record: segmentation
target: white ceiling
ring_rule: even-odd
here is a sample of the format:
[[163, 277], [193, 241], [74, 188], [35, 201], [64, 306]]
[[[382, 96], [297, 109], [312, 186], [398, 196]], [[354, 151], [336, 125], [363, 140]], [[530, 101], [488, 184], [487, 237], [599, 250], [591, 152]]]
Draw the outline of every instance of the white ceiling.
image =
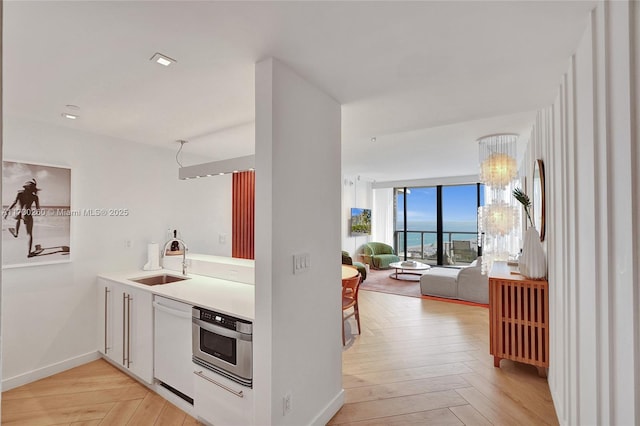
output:
[[[383, 180], [412, 179], [477, 173], [477, 149], [474, 139], [495, 132], [527, 132], [535, 110], [552, 102], [560, 79], [585, 27], [594, 1], [512, 2], [459, 1], [435, 2], [191, 2], [4, 1], [4, 113], [128, 140], [175, 149], [178, 138], [190, 140], [184, 150], [218, 160], [254, 152], [254, 63], [268, 56], [277, 57], [343, 104], [343, 172]], [[148, 60], [157, 51], [179, 60], [167, 69]], [[71, 121], [60, 117], [67, 104], [80, 105], [79, 120]]]

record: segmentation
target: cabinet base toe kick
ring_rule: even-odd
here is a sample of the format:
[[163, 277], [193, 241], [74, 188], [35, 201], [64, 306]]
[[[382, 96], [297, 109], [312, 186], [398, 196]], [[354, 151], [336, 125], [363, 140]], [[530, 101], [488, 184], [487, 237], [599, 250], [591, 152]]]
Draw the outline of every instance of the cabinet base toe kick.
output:
[[194, 404], [194, 399], [191, 397], [183, 393], [171, 386], [161, 381], [158, 381], [158, 385], [161, 386], [182, 399], [188, 403], [192, 405]]

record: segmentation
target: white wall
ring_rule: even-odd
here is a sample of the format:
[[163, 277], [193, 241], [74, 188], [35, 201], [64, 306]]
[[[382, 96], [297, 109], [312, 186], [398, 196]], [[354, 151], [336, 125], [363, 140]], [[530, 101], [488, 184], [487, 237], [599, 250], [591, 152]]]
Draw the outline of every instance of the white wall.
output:
[[[274, 59], [268, 59], [256, 64], [256, 316], [254, 334], [254, 387], [256, 402], [256, 425], [286, 425], [325, 424], [343, 403], [341, 368], [340, 269], [338, 254], [340, 250], [341, 208], [340, 156], [341, 110], [337, 102]], [[293, 275], [293, 254], [310, 253], [311, 265], [309, 271]], [[293, 409], [283, 416], [283, 395], [291, 392]]]
[[[2, 355], [4, 389], [21, 384], [84, 361], [96, 352], [96, 274], [103, 272], [141, 269], [146, 260], [146, 246], [149, 241], [165, 242], [167, 228], [177, 228], [193, 252], [230, 255], [230, 246], [218, 244], [218, 233], [231, 234], [231, 184], [228, 176], [179, 182], [175, 153], [171, 151], [5, 116], [4, 123], [4, 159], [72, 167], [72, 209], [97, 208], [129, 208], [130, 214], [126, 217], [76, 217], [72, 218], [71, 263], [3, 270], [2, 307], [2, 332], [4, 339]], [[126, 238], [134, 243], [131, 248], [125, 248]], [[197, 160], [186, 157], [185, 162]]]
[[[372, 240], [372, 236], [365, 235], [361, 236], [352, 236], [350, 232], [350, 228], [351, 208], [365, 208], [372, 209], [373, 205], [372, 184], [371, 180], [358, 176], [342, 176], [342, 250], [348, 251], [355, 261], [362, 261], [362, 259], [357, 257], [357, 253], [363, 253], [362, 245]], [[372, 220], [376, 218], [372, 211]]]
[[392, 246], [394, 245], [393, 235], [394, 233], [394, 188], [380, 188], [373, 190], [373, 204], [374, 206], [372, 216], [372, 240], [377, 241], [384, 242]]
[[[3, 92], [3, 74], [2, 57], [3, 59], [2, 48], [3, 42], [0, 36], [0, 99], [4, 99], [2, 94]], [[1, 314], [2, 310], [0, 306], [0, 377], [3, 377], [2, 358], [1, 354], [3, 346], [2, 339], [2, 325], [3, 323]], [[0, 119], [0, 160], [2, 160], [3, 140], [3, 126]], [[3, 13], [3, 2], [0, 2], [0, 31], [2, 31]], [[0, 305], [2, 304], [2, 292], [3, 282], [1, 269], [0, 271]], [[3, 117], [3, 102], [0, 102], [0, 117]], [[2, 392], [3, 388], [1, 380], [0, 381], [0, 392]], [[2, 199], [2, 190], [0, 184], [0, 199]], [[0, 260], [2, 255], [2, 248], [0, 244]], [[0, 419], [1, 417], [1, 407], [0, 409]]]
[[547, 169], [547, 208], [551, 338], [549, 383], [560, 424], [603, 424], [630, 425], [640, 423], [640, 292], [638, 288], [640, 269], [640, 192], [639, 107], [640, 7], [631, 1], [598, 3], [585, 32], [560, 86], [558, 96], [553, 105], [539, 113], [534, 140], [530, 143], [530, 161], [542, 157]]

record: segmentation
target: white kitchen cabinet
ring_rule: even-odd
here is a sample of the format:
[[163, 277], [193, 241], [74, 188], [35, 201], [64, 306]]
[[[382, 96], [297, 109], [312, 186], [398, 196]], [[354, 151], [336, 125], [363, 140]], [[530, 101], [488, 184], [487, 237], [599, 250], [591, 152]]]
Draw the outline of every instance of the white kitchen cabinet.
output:
[[[121, 336], [122, 330], [122, 307], [116, 311], [115, 301], [117, 297], [115, 293], [119, 292], [121, 286], [111, 281], [100, 279], [98, 281], [98, 293], [99, 299], [98, 306], [99, 310], [98, 321], [98, 347], [100, 352], [108, 358], [114, 361], [120, 360], [120, 364], [122, 364], [123, 349]], [[117, 339], [114, 335], [115, 330], [121, 330]]]
[[196, 415], [199, 419], [216, 426], [245, 426], [253, 424], [254, 409], [253, 404], [253, 390], [193, 363], [195, 386], [194, 408]]
[[118, 365], [128, 370], [139, 378], [148, 383], [152, 383], [153, 379], [153, 316], [152, 297], [151, 293], [103, 279], [99, 279], [99, 349], [101, 353]]
[[192, 363], [192, 305], [155, 295], [153, 304], [154, 308], [154, 377], [160, 381], [187, 396], [187, 401], [193, 403], [194, 387], [194, 381]]

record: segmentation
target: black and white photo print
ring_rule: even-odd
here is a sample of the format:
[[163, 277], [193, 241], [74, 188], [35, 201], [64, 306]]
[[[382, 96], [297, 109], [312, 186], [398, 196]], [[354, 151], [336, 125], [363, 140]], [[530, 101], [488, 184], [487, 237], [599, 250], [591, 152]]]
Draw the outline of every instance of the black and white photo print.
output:
[[70, 261], [71, 209], [71, 168], [7, 161], [3, 161], [2, 176], [2, 205], [3, 209], [2, 232], [2, 268], [38, 265]]

